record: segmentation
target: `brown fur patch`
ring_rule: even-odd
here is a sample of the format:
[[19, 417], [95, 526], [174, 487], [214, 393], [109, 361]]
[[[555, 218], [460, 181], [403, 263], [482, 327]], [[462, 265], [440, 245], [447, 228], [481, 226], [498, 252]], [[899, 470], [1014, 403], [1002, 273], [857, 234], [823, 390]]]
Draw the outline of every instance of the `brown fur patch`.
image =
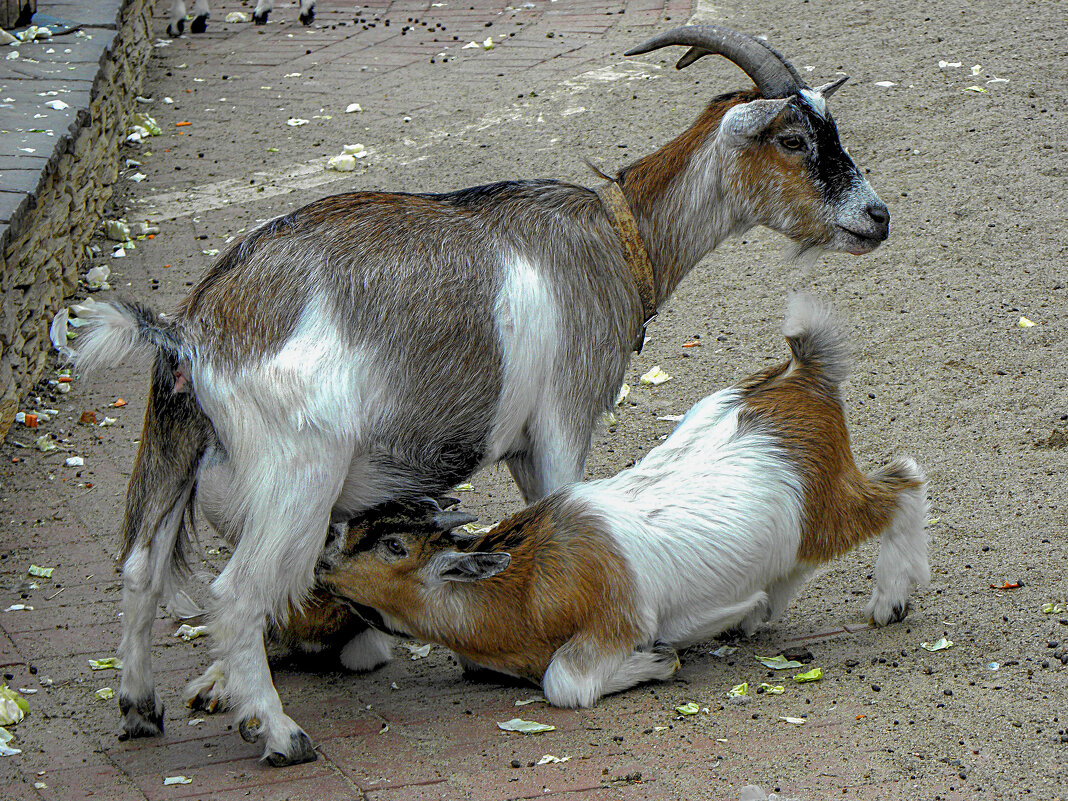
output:
[[366, 623], [335, 596], [323, 588], [317, 587], [301, 609], [290, 608], [290, 614], [284, 624], [271, 624], [268, 629], [268, 639], [286, 648], [296, 648], [302, 643], [317, 643], [329, 649], [342, 647], [355, 636], [368, 628]]
[[[747, 200], [755, 216], [762, 224], [786, 234], [795, 241], [808, 242], [829, 241], [830, 231], [824, 217], [824, 205], [802, 156], [793, 156], [782, 151], [773, 142], [776, 131], [773, 123], [764, 140], [738, 153], [736, 178], [739, 195]], [[791, 223], [784, 227], [786, 219]]]
[[677, 175], [684, 170], [691, 157], [719, 127], [723, 117], [733, 106], [757, 99], [761, 96], [755, 91], [730, 93], [714, 99], [688, 129], [655, 152], [638, 160], [620, 172], [621, 184], [636, 213], [646, 216], [650, 215], [657, 201]]
[[634, 647], [638, 638], [632, 584], [626, 562], [602, 530], [600, 521], [577, 504], [552, 496], [507, 519], [485, 535], [462, 545], [463, 552], [508, 552], [512, 561], [502, 573], [479, 581], [423, 586], [421, 572], [437, 552], [457, 547], [450, 536], [442, 534], [403, 538], [410, 551], [408, 558], [390, 563], [370, 550], [352, 554], [321, 578], [332, 591], [402, 621], [413, 636], [440, 643], [474, 662], [539, 682], [557, 649], [579, 634], [606, 650]]
[[753, 376], [737, 385], [745, 392], [745, 409], [740, 417], [743, 424], [768, 429], [780, 439], [795, 462], [804, 482], [803, 521], [797, 559], [815, 565], [845, 553], [864, 541], [881, 533], [890, 523], [896, 511], [898, 495], [902, 490], [919, 487], [918, 483], [910, 477], [887, 471], [873, 478], [862, 473], [854, 463], [846, 422], [837, 389], [825, 379], [814, 364], [797, 364], [787, 375], [788, 362]]

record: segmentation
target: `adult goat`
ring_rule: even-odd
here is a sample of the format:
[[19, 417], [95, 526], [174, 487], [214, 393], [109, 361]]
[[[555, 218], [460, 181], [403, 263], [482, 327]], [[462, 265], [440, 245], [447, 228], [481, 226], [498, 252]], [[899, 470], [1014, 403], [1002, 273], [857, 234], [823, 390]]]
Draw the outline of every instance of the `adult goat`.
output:
[[[209, 521], [237, 543], [229, 563], [213, 584], [212, 629], [219, 659], [188, 693], [223, 697], [236, 712], [245, 739], [266, 735], [265, 760], [276, 766], [315, 759], [311, 740], [284, 712], [266, 661], [263, 634], [266, 618], [282, 619], [306, 599], [329, 523], [393, 499], [439, 494], [483, 466], [504, 459], [528, 503], [581, 476], [596, 419], [611, 406], [645, 324], [690, 270], [726, 237], [763, 224], [807, 247], [866, 254], [888, 236], [889, 212], [841, 146], [825, 101], [842, 81], [811, 90], [778, 52], [756, 39], [714, 26], [697, 26], [667, 31], [629, 52], [640, 53], [671, 45], [689, 45], [680, 68], [707, 54], [723, 54], [753, 78], [757, 88], [715, 98], [691, 127], [659, 150], [629, 165], [597, 191], [553, 180], [506, 182], [444, 194], [353, 193], [328, 197], [266, 223], [229, 248], [170, 316], [128, 302], [105, 305], [82, 341], [78, 364], [86, 371], [140, 352], [155, 359], [141, 445], [130, 479], [123, 525], [124, 634], [119, 651], [125, 664], [119, 696], [126, 738], [159, 734], [164, 722], [150, 667], [151, 627], [157, 604], [176, 589], [193, 495]], [[384, 657], [381, 641], [366, 634], [367, 664]]]

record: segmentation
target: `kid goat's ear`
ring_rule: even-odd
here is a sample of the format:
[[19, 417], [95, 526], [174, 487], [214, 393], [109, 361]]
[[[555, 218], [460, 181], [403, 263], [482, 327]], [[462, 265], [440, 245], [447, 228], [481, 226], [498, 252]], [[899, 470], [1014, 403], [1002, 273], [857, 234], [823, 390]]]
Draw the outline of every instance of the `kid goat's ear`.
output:
[[451, 581], [470, 582], [482, 580], [497, 575], [507, 568], [511, 559], [510, 554], [502, 552], [485, 552], [463, 553], [456, 551], [442, 552], [435, 560], [433, 567], [438, 578], [443, 581]]

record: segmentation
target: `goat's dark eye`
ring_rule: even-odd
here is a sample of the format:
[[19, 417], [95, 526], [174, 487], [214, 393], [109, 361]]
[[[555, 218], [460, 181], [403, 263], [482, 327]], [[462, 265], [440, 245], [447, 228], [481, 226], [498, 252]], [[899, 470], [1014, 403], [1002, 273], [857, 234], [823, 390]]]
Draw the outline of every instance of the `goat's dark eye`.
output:
[[398, 539], [393, 538], [389, 538], [383, 541], [387, 550], [392, 554], [403, 557], [407, 555], [407, 552], [404, 546]]
[[780, 143], [785, 149], [795, 151], [801, 150], [805, 148], [805, 140], [799, 136], [785, 136], [780, 139]]

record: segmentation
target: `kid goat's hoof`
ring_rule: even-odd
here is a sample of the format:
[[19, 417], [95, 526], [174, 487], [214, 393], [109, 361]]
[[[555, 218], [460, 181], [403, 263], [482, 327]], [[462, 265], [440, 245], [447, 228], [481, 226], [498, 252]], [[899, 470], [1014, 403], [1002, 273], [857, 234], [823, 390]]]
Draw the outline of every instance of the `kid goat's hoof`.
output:
[[158, 736], [163, 734], [163, 705], [151, 697], [135, 702], [127, 697], [120, 695], [119, 702], [120, 710], [124, 717], [123, 732], [118, 735], [119, 742], [143, 737]]
[[302, 24], [306, 26], [310, 25], [314, 21], [315, 15], [314, 5], [313, 7], [309, 8], [308, 11], [299, 15], [299, 19]]
[[168, 24], [167, 31], [169, 37], [174, 38], [180, 36], [184, 33], [185, 23], [185, 19], [181, 18], [176, 23]]
[[255, 25], [263, 25], [267, 24], [269, 12], [264, 12], [260, 14], [254, 11], [252, 16], [252, 20]]
[[196, 34], [204, 33], [206, 30], [206, 25], [209, 14], [204, 14], [193, 19], [190, 27], [191, 33]]
[[277, 752], [272, 752], [265, 755], [264, 759], [271, 767], [282, 767], [315, 761], [317, 756], [310, 738], [302, 731], [291, 734], [290, 745], [287, 753]]

